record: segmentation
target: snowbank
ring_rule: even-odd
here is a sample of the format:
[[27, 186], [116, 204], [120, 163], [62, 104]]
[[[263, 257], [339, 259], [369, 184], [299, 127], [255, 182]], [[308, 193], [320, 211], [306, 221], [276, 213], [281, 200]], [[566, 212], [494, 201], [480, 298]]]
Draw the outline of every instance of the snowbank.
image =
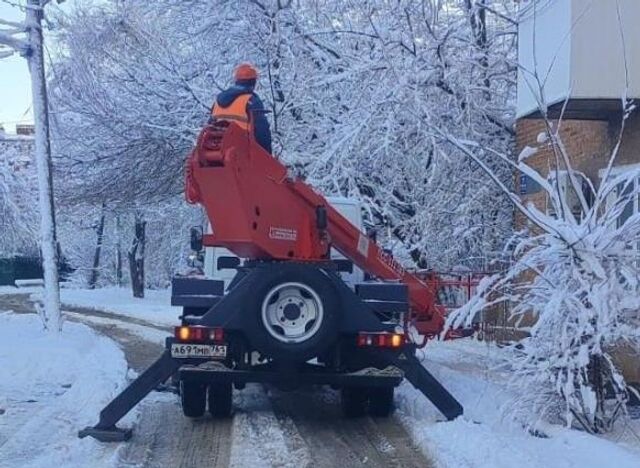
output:
[[127, 288], [110, 287], [91, 290], [87, 289], [61, 289], [61, 301], [63, 305], [86, 307], [145, 320], [155, 324], [173, 326], [178, 323], [178, 317], [181, 313], [181, 308], [170, 306], [171, 290], [145, 290], [145, 298], [133, 298], [131, 290]]
[[111, 340], [100, 336], [84, 325], [66, 322], [60, 335], [44, 333], [38, 316], [0, 313], [0, 368], [2, 372], [0, 383], [0, 467], [78, 467], [111, 465], [117, 446], [98, 443], [90, 438], [79, 440], [76, 432], [85, 426], [96, 423], [98, 412], [124, 385], [127, 372], [127, 365], [123, 353]]
[[20, 288], [13, 286], [0, 286], [0, 295], [28, 294], [29, 293], [37, 293], [42, 291], [42, 286], [34, 286], [20, 287]]
[[618, 468], [637, 468], [640, 464], [640, 448], [622, 445], [575, 430], [557, 427], [547, 431], [550, 438], [534, 437], [507, 419], [502, 418], [502, 407], [511, 398], [505, 389], [505, 376], [493, 370], [499, 349], [468, 340], [454, 342], [434, 342], [427, 345], [424, 364], [449, 390], [465, 407], [465, 415], [452, 422], [440, 422], [442, 417], [433, 406], [426, 401], [423, 395], [405, 381], [399, 389], [396, 401], [399, 407], [399, 416], [416, 442], [425, 452], [436, 460], [439, 467], [474, 468], [529, 468], [548, 467], [561, 468], [614, 466]]

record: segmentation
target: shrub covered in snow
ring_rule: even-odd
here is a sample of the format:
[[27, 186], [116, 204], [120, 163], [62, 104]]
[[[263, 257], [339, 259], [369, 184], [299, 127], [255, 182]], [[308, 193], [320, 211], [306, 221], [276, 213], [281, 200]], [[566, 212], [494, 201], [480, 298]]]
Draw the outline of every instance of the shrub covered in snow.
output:
[[[578, 172], [574, 170], [557, 128], [547, 122], [547, 138], [539, 139], [541, 145], [549, 145], [556, 163], [547, 178], [527, 164], [528, 148], [513, 166], [540, 185], [547, 198], [548, 208], [544, 211], [532, 204], [523, 205], [515, 193], [509, 195], [532, 227], [517, 234], [512, 243], [513, 265], [506, 271], [484, 281], [475, 300], [449, 317], [449, 325], [455, 326], [470, 321], [478, 311], [498, 302], [511, 303], [511, 318], [515, 323], [526, 317], [535, 319], [528, 338], [513, 347], [509, 366], [512, 370], [512, 384], [519, 389], [516, 406], [529, 423], [544, 417], [562, 417], [568, 426], [575, 422], [591, 432], [608, 431], [617, 417], [625, 411], [624, 405], [630, 391], [614, 359], [613, 350], [624, 345], [640, 351], [640, 286], [639, 282], [640, 214], [629, 214], [627, 209], [640, 195], [637, 182], [640, 171], [626, 171], [614, 177], [612, 170], [619, 145], [614, 149], [599, 188], [585, 187]], [[451, 138], [453, 143], [466, 150], [469, 156], [476, 159], [483, 151]], [[579, 211], [567, 203], [569, 198], [577, 201]], [[566, 174], [564, 190], [560, 186], [561, 174]], [[633, 108], [626, 106], [625, 117]]]

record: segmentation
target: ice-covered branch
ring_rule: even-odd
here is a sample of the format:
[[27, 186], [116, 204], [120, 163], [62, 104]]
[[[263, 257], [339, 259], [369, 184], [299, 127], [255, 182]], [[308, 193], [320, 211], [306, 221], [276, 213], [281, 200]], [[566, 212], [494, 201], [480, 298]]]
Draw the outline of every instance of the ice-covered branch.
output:
[[26, 54], [29, 49], [29, 44], [26, 40], [15, 37], [14, 35], [19, 32], [24, 32], [22, 31], [13, 31], [15, 32], [0, 30], [0, 44], [4, 45], [13, 49], [17, 52], [23, 55]]

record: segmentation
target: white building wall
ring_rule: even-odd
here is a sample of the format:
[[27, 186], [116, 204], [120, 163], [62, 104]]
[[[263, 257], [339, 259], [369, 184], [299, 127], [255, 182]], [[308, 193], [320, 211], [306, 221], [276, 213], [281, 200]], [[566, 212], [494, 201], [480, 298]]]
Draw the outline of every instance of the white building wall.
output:
[[625, 61], [628, 68], [629, 82], [629, 97], [640, 97], [640, 0], [573, 0], [572, 17], [573, 28], [572, 37], [571, 67], [572, 97], [594, 99], [616, 99], [621, 98], [626, 87], [625, 81]]
[[[522, 0], [519, 27], [519, 59], [517, 117], [523, 117], [537, 110], [540, 96], [534, 75], [535, 70], [544, 86], [544, 95], [547, 106], [557, 103], [568, 97], [584, 99], [620, 99], [625, 86], [625, 52], [630, 86], [628, 98], [640, 98], [640, 0]], [[622, 22], [618, 22], [618, 4], [620, 8]], [[625, 46], [621, 46], [623, 33]]]
[[538, 109], [538, 102], [541, 98], [538, 81], [544, 83], [543, 90], [544, 100], [549, 104], [559, 101], [565, 97], [570, 80], [570, 65], [571, 37], [570, 33], [571, 13], [571, 0], [531, 0], [522, 4], [518, 48], [519, 62], [517, 96], [517, 118], [528, 114]]

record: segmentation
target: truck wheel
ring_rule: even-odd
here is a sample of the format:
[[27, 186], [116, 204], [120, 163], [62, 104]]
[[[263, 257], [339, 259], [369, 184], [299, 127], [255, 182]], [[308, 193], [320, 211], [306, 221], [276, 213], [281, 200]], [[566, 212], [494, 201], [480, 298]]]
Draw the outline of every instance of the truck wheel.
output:
[[377, 417], [387, 417], [391, 415], [394, 409], [394, 387], [373, 387], [369, 389], [369, 410], [371, 415]]
[[338, 333], [339, 298], [330, 278], [322, 271], [317, 268], [298, 264], [275, 264], [263, 270], [264, 274], [256, 279], [254, 293], [247, 304], [256, 312], [250, 324], [249, 339], [259, 351], [269, 357], [287, 361], [304, 362], [319, 355], [334, 344]]
[[177, 372], [170, 377], [170, 385], [175, 388], [175, 392], [176, 394], [180, 394], [180, 386], [179, 373]]
[[204, 415], [206, 404], [206, 386], [200, 383], [180, 381], [180, 392], [182, 409], [185, 416], [192, 418], [200, 417]]
[[344, 387], [341, 391], [341, 405], [344, 416], [351, 418], [360, 417], [364, 416], [366, 414], [366, 410], [368, 398], [366, 388], [362, 387]]
[[231, 383], [218, 383], [216, 384], [210, 384], [208, 392], [208, 406], [210, 414], [215, 418], [225, 418], [230, 416], [232, 411], [232, 387]]

